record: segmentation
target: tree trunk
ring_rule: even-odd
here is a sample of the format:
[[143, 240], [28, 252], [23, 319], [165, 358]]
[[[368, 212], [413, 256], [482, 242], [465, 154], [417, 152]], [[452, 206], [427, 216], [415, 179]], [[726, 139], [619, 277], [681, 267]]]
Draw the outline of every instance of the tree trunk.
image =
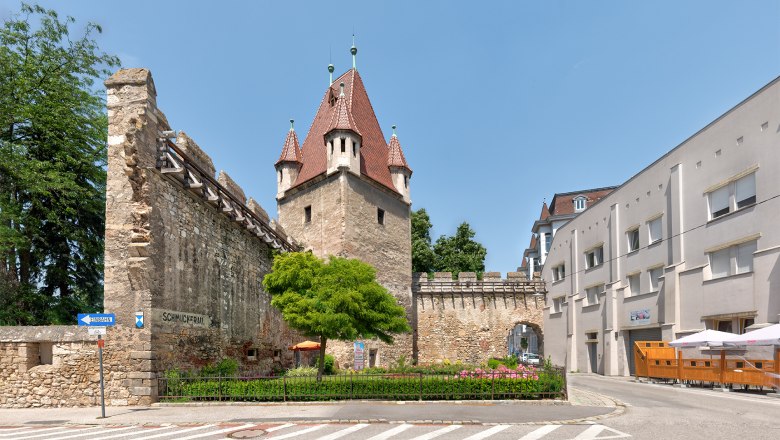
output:
[[321, 382], [324, 369], [324, 364], [326, 347], [326, 343], [327, 339], [321, 335], [320, 340], [320, 346], [319, 359], [317, 377], [317, 382]]

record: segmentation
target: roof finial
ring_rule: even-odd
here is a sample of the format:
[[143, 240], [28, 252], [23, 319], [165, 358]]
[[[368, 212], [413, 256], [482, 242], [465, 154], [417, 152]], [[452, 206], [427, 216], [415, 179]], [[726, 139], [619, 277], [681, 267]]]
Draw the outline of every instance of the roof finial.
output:
[[396, 134], [396, 125], [392, 125], [392, 137], [397, 137]]
[[352, 46], [350, 50], [352, 57], [353, 69], [357, 70], [356, 67], [356, 59], [357, 49], [355, 45], [355, 36], [353, 32], [353, 42]]
[[342, 81], [340, 84], [340, 93], [339, 97], [343, 97], [345, 96], [344, 91], [345, 85]]
[[290, 131], [294, 131], [294, 119], [290, 119]]
[[333, 73], [335, 69], [333, 64], [331, 62], [328, 66], [329, 76], [329, 86], [332, 85], [333, 81]]

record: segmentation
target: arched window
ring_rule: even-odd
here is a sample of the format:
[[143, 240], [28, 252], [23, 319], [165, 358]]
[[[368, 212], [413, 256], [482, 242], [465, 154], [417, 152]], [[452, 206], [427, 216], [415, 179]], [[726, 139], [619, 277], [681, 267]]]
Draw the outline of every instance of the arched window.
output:
[[578, 196], [573, 199], [574, 204], [574, 208], [576, 212], [582, 211], [582, 210], [586, 209], [587, 199], [586, 197], [582, 196]]

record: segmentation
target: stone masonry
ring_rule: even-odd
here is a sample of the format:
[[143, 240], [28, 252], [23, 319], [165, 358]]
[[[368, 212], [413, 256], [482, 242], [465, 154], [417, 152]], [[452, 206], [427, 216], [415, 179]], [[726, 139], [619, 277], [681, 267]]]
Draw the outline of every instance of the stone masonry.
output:
[[[539, 279], [527, 280], [524, 272], [509, 272], [505, 280], [496, 272], [485, 272], [481, 281], [473, 272], [460, 273], [457, 280], [453, 280], [451, 272], [434, 273], [434, 278], [429, 281], [426, 274], [415, 273], [413, 277], [413, 289], [417, 306], [417, 325], [419, 362], [423, 364], [460, 361], [470, 363], [481, 363], [492, 357], [504, 357], [508, 354], [507, 337], [510, 330], [518, 324], [526, 324], [533, 328], [543, 341], [542, 324], [544, 305], [544, 283]], [[544, 350], [540, 344], [540, 354]]]

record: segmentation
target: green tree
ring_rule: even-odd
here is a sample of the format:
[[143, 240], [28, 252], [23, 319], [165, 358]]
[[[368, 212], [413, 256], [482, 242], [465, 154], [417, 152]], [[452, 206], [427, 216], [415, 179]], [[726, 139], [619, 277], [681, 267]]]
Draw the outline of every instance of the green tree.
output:
[[484, 246], [473, 239], [475, 234], [467, 222], [463, 222], [457, 229], [455, 235], [450, 237], [443, 235], [437, 239], [433, 249], [436, 257], [435, 265], [436, 271], [454, 272], [478, 272], [480, 273], [484, 271], [484, 262], [487, 252]]
[[94, 82], [109, 75], [109, 69], [119, 65], [118, 59], [100, 51], [93, 37], [102, 29], [90, 22], [79, 36], [71, 37], [72, 16], [61, 20], [53, 10], [22, 4], [20, 13], [4, 21], [0, 34], [0, 182], [0, 324], [38, 324], [74, 322], [77, 311], [94, 311], [102, 308], [107, 119], [101, 83]]
[[272, 295], [272, 305], [280, 310], [288, 325], [308, 336], [320, 336], [319, 364], [317, 379], [321, 380], [324, 364], [327, 341], [331, 339], [350, 341], [360, 338], [377, 338], [386, 343], [392, 343], [394, 334], [411, 331], [406, 318], [405, 310], [385, 288], [375, 281], [375, 268], [358, 260], [332, 257], [326, 262], [309, 253], [286, 253], [277, 256], [274, 260], [271, 272], [264, 277], [263, 285], [268, 293]]
[[412, 272], [421, 272], [428, 273], [434, 271], [435, 257], [431, 244], [430, 230], [432, 226], [429, 216], [424, 208], [411, 212], [412, 268]]

